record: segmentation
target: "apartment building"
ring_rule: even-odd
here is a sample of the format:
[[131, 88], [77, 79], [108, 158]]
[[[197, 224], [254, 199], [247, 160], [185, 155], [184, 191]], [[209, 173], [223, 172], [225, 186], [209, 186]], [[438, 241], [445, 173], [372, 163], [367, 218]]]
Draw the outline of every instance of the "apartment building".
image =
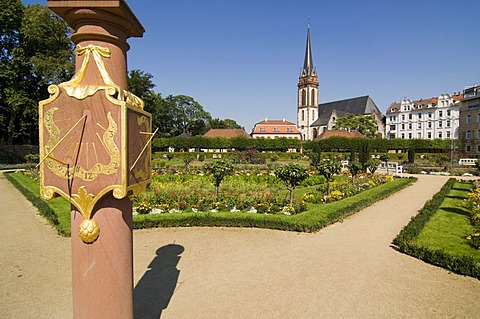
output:
[[460, 103], [459, 137], [460, 136], [462, 150], [467, 153], [474, 154], [480, 154], [480, 86], [475, 85], [464, 89], [463, 98]]
[[464, 95], [456, 92], [453, 95], [445, 94], [427, 99], [413, 100], [406, 98], [399, 103], [395, 102], [390, 105], [386, 112], [386, 124], [385, 128], [386, 132], [385, 136], [389, 139], [397, 138], [404, 139], [457, 139], [459, 136], [459, 125], [460, 101]]

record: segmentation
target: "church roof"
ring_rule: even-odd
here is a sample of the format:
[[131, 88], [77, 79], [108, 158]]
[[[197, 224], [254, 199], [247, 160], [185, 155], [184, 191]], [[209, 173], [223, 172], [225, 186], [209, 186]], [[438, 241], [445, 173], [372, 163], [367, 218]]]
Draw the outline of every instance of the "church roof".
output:
[[249, 137], [251, 136], [242, 129], [211, 129], [202, 136], [207, 137], [221, 137], [225, 138], [242, 137]]
[[318, 119], [311, 126], [323, 126], [327, 124], [333, 112], [335, 112], [338, 118], [339, 118], [347, 114], [361, 115], [374, 114], [380, 115], [381, 113], [369, 95], [365, 96], [330, 102], [320, 104], [318, 109], [319, 115]]
[[305, 76], [314, 75], [315, 71], [313, 62], [313, 58], [311, 50], [310, 31], [310, 26], [308, 26], [307, 36], [306, 47], [304, 63], [303, 68], [301, 74], [301, 76]]

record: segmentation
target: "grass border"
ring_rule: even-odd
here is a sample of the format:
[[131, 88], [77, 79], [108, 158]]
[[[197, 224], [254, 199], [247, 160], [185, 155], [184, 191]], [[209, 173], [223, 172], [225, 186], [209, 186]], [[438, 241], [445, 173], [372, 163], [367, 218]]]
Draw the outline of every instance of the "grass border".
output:
[[435, 250], [422, 246], [416, 245], [413, 241], [420, 233], [430, 219], [437, 211], [452, 188], [457, 179], [451, 177], [439, 191], [430, 200], [426, 202], [424, 206], [416, 216], [412, 217], [410, 222], [402, 229], [392, 243], [399, 251], [429, 263], [449, 270], [455, 273], [469, 276], [480, 279], [480, 262], [471, 256], [457, 256], [449, 254], [442, 250]]
[[65, 231], [59, 228], [59, 221], [56, 212], [44, 201], [35, 194], [22, 185], [19, 181], [12, 176], [11, 175], [12, 171], [3, 173], [4, 178], [10, 182], [15, 188], [21, 192], [23, 196], [35, 206], [38, 210], [39, 214], [45, 218], [57, 231], [61, 235], [66, 237], [70, 236], [70, 232]]
[[377, 202], [410, 185], [418, 179], [409, 177], [408, 179], [397, 179], [391, 182], [383, 184], [337, 202], [326, 204], [319, 204], [315, 205], [310, 209], [297, 215], [289, 216], [281, 214], [266, 215], [264, 214], [222, 212], [214, 213], [210, 212], [198, 213], [179, 213], [152, 215], [150, 214], [134, 216], [134, 229], [162, 227], [218, 226], [229, 227], [252, 227], [301, 232], [315, 232], [329, 225], [339, 221]]
[[[265, 215], [265, 214], [221, 212], [216, 213], [210, 212], [198, 213], [188, 212], [154, 215], [150, 214], [133, 216], [133, 229], [140, 229], [162, 227], [190, 227], [194, 226], [215, 227], [239, 227], [260, 228], [304, 232], [314, 232], [354, 214], [371, 205], [414, 183], [417, 178], [402, 178], [378, 186], [334, 203], [312, 205], [312, 208], [297, 215], [289, 216], [281, 214]], [[57, 228], [60, 234], [64, 236], [70, 236], [68, 232], [62, 232], [58, 229], [59, 221], [55, 212], [48, 204], [22, 185], [12, 176], [5, 172], [6, 178], [30, 201], [39, 209], [41, 215]]]

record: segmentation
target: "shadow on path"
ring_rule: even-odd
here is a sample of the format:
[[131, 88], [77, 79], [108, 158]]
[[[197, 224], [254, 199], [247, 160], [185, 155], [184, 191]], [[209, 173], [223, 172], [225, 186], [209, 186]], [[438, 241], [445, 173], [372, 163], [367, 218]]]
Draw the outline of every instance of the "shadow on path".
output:
[[160, 318], [163, 310], [166, 309], [172, 297], [176, 287], [180, 271], [176, 268], [180, 259], [180, 255], [184, 250], [183, 246], [175, 244], [169, 244], [158, 249], [155, 257], [149, 265], [146, 272], [136, 285], [134, 291], [134, 317], [140, 319], [156, 319]]

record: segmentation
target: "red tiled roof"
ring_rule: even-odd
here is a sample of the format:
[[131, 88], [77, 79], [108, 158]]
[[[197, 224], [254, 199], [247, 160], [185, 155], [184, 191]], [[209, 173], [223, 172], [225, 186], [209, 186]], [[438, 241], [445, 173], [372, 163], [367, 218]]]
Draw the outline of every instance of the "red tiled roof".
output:
[[364, 135], [359, 132], [355, 130], [351, 131], [341, 130], [326, 130], [320, 134], [317, 139], [326, 139], [332, 137], [339, 137], [354, 138], [365, 137]]
[[221, 137], [225, 138], [242, 137], [249, 137], [251, 136], [242, 129], [211, 129], [202, 136], [207, 137]]
[[261, 135], [261, 134], [278, 135], [299, 135], [300, 133], [297, 128], [295, 124], [284, 120], [266, 120], [256, 124], [252, 131], [252, 134]]

